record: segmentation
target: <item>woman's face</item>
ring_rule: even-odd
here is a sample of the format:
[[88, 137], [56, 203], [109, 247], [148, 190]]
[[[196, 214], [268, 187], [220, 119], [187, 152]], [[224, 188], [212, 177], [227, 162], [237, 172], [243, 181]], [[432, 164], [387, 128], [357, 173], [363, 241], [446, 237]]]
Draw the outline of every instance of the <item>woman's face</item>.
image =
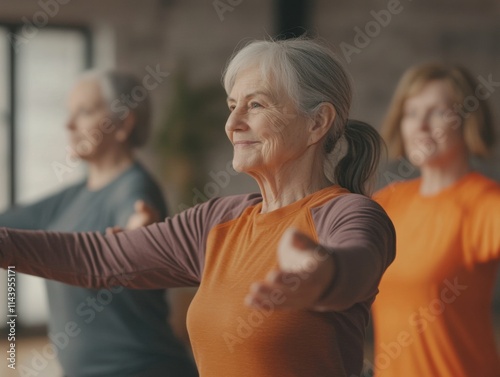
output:
[[265, 83], [258, 67], [253, 67], [240, 72], [236, 78], [235, 83], [228, 96], [228, 105], [230, 112], [225, 128], [228, 137], [234, 147], [233, 166], [236, 171], [248, 173], [274, 172], [303, 155], [308, 145], [307, 124], [307, 119], [299, 114], [290, 98], [277, 98], [268, 90], [272, 83]]
[[453, 105], [455, 101], [454, 91], [450, 83], [444, 80], [436, 80], [428, 83], [416, 94], [410, 97], [405, 101], [401, 123], [401, 131], [405, 152], [411, 163], [418, 167], [433, 166], [445, 166], [467, 153], [462, 131], [462, 122], [457, 113], [453, 111]]
[[79, 81], [70, 92], [68, 105], [69, 111], [69, 118], [67, 122], [67, 129], [69, 133], [69, 140], [72, 151], [72, 153], [85, 160], [89, 160], [98, 158], [102, 151], [108, 150], [116, 144], [113, 133], [115, 126], [112, 122], [111, 113], [108, 106], [103, 97], [101, 87], [97, 81], [92, 79]]

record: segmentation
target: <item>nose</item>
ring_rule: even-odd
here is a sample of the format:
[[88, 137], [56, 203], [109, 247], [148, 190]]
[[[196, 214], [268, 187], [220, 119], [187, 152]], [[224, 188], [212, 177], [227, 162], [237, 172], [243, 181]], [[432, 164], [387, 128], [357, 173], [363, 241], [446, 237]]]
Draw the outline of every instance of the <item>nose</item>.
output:
[[225, 130], [227, 134], [236, 131], [242, 131], [248, 129], [247, 119], [246, 115], [242, 109], [235, 107], [229, 115], [225, 125]]
[[415, 124], [416, 122], [416, 128], [420, 131], [428, 131], [430, 128], [430, 115], [428, 114], [420, 114], [417, 118]]

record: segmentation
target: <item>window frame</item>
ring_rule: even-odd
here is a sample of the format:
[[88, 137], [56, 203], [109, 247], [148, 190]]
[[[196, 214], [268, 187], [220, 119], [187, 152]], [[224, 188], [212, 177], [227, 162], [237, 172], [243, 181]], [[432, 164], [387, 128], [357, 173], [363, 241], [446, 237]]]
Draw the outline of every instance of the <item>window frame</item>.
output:
[[[17, 140], [16, 135], [17, 124], [16, 113], [17, 109], [16, 96], [16, 76], [17, 56], [14, 45], [9, 38], [8, 57], [8, 63], [7, 64], [9, 77], [7, 95], [9, 102], [7, 106], [7, 118], [6, 116], [8, 139], [7, 146], [8, 150], [7, 155], [8, 162], [7, 171], [8, 208], [14, 206], [17, 201], [17, 181], [16, 144]], [[91, 31], [89, 27], [81, 25], [55, 24], [44, 26], [42, 30], [66, 30], [74, 32], [79, 32], [83, 36], [85, 45], [84, 58], [84, 65], [85, 69], [90, 69], [93, 65], [94, 58], [93, 53], [93, 40]], [[24, 23], [13, 23], [0, 21], [0, 28], [4, 29], [9, 37], [14, 36], [21, 37], [21, 33]]]
[[[6, 184], [7, 194], [7, 205], [6, 210], [14, 206], [18, 200], [17, 186], [18, 176], [18, 166], [16, 158], [17, 148], [17, 133], [16, 131], [19, 127], [16, 117], [18, 106], [16, 102], [17, 94], [16, 90], [17, 84], [16, 77], [19, 61], [15, 47], [12, 42], [12, 36], [22, 37], [23, 23], [18, 23], [4, 22], [0, 20], [0, 28], [6, 32], [8, 46], [5, 52], [7, 56], [7, 73], [8, 77], [7, 84], [7, 99], [5, 119], [6, 123], [7, 139], [7, 165], [7, 180]], [[42, 28], [45, 31], [65, 31], [77, 32], [82, 35], [84, 42], [84, 58], [83, 65], [84, 69], [89, 69], [93, 67], [94, 60], [93, 51], [94, 43], [92, 33], [90, 27], [79, 25], [72, 25], [57, 24], [53, 25], [48, 25]], [[20, 323], [15, 326], [20, 330], [27, 328], [32, 332], [33, 326]], [[16, 283], [18, 292], [22, 288], [22, 284]], [[4, 330], [6, 326], [0, 326], [0, 330]]]

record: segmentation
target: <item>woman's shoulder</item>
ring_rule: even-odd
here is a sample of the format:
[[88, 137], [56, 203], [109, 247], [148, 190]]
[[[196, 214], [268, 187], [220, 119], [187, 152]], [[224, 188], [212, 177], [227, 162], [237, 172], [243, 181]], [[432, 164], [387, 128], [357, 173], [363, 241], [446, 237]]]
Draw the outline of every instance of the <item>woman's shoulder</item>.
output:
[[489, 192], [500, 192], [500, 183], [478, 172], [471, 172], [467, 177], [466, 181], [467, 189], [471, 189], [476, 190], [480, 192], [482, 191]]
[[500, 183], [478, 172], [471, 172], [466, 178], [461, 186], [458, 194], [459, 196], [458, 200], [464, 205], [472, 206], [472, 209], [478, 206], [484, 206], [492, 208], [500, 208]]
[[133, 165], [118, 177], [116, 180], [120, 185], [124, 184], [128, 184], [135, 189], [137, 187], [142, 188], [148, 188], [152, 186], [156, 187], [159, 186], [158, 182], [148, 170], [139, 162], [135, 161]]
[[375, 192], [372, 198], [377, 202], [383, 206], [387, 204], [390, 199], [396, 198], [401, 199], [413, 195], [418, 192], [420, 182], [420, 178], [416, 178], [408, 180], [400, 181], [396, 181], [389, 184]]
[[333, 223], [339, 221], [341, 222], [352, 217], [360, 217], [364, 216], [381, 219], [387, 218], [387, 214], [380, 204], [370, 197], [364, 195], [347, 192], [330, 199], [321, 205], [311, 209], [311, 212], [314, 218]]
[[203, 218], [205, 218], [210, 227], [221, 223], [230, 221], [240, 217], [243, 212], [248, 208], [262, 202], [262, 197], [260, 193], [250, 193], [248, 194], [243, 194], [227, 196], [217, 197], [210, 199], [204, 203], [198, 204], [186, 210], [186, 214], [197, 215]]
[[360, 237], [364, 237], [368, 235], [379, 235], [375, 237], [381, 237], [392, 244], [395, 242], [395, 232], [394, 225], [382, 206], [372, 199], [364, 195], [352, 193], [345, 193], [325, 202], [322, 206], [311, 209], [312, 220], [315, 226], [319, 239], [323, 240], [335, 235], [344, 234], [356, 235]]

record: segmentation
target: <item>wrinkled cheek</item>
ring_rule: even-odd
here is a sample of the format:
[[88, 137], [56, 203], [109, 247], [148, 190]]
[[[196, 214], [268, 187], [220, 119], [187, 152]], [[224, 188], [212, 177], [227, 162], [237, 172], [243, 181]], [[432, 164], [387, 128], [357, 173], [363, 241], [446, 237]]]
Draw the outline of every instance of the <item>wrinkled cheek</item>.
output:
[[267, 163], [269, 163], [275, 160], [277, 155], [278, 155], [277, 150], [276, 144], [274, 143], [268, 142], [262, 150], [262, 156], [263, 160]]
[[297, 115], [292, 114], [287, 112], [283, 113], [277, 110], [273, 110], [266, 114], [266, 119], [269, 129], [276, 133], [284, 132], [292, 122], [296, 119]]
[[297, 148], [300, 136], [300, 130], [298, 129], [296, 124], [291, 124], [296, 121], [297, 115], [290, 112], [281, 112], [276, 110], [266, 114], [266, 129], [261, 134], [262, 140], [265, 140], [262, 150], [263, 159], [270, 165], [279, 164], [289, 159]]
[[283, 114], [276, 111], [271, 115], [267, 116], [268, 131], [264, 133], [265, 137], [270, 139], [277, 143], [284, 145], [294, 144], [301, 133], [299, 128], [296, 124], [292, 124], [296, 119], [298, 115], [288, 114]]
[[267, 163], [272, 163], [278, 161], [285, 152], [284, 150], [285, 142], [282, 131], [278, 132], [274, 132], [263, 135], [265, 137], [265, 141], [262, 148], [262, 156], [263, 160]]

